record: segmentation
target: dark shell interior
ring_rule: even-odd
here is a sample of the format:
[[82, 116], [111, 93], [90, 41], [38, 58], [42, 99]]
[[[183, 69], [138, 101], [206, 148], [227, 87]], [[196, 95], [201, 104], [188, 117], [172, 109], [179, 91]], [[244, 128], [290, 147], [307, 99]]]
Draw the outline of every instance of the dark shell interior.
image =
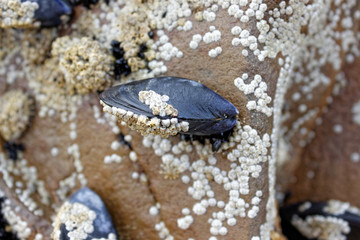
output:
[[168, 116], [162, 117], [158, 116], [154, 116], [148, 105], [140, 102], [138, 95], [140, 91], [147, 91], [152, 90], [161, 95], [166, 95], [170, 97], [168, 103], [178, 110], [178, 120], [189, 122], [190, 126], [189, 134], [208, 135], [215, 134], [227, 131], [233, 128], [236, 123], [236, 116], [238, 112], [234, 105], [207, 87], [195, 81], [187, 79], [175, 77], [159, 77], [137, 81], [126, 84], [113, 87], [100, 94], [100, 99], [111, 107], [115, 107], [134, 112], [135, 114], [144, 115], [150, 118], [157, 117], [162, 119], [171, 118]]

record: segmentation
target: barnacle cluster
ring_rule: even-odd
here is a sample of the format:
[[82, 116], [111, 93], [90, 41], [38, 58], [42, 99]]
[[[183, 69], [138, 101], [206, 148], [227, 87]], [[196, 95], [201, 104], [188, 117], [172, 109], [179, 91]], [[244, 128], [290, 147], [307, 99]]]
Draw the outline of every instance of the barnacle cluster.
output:
[[0, 60], [1, 58], [3, 62], [5, 58], [16, 46], [16, 38], [17, 40], [16, 34], [16, 30], [12, 29], [8, 29], [4, 30], [5, 29], [0, 29], [0, 46], [7, 46], [5, 47], [1, 47], [0, 50]]
[[21, 43], [21, 50], [22, 48], [21, 54], [23, 58], [27, 60], [30, 64], [41, 65], [46, 59], [48, 57], [52, 42], [57, 36], [57, 29], [41, 29], [39, 30], [29, 30], [24, 32], [23, 39]]
[[333, 217], [327, 217], [319, 215], [309, 216], [304, 220], [298, 217], [293, 217], [292, 224], [299, 229], [300, 232], [309, 239], [315, 239], [324, 240], [333, 239], [344, 240], [348, 239], [344, 236], [350, 232], [350, 228], [347, 221]]
[[61, 233], [60, 228], [62, 224], [65, 224], [66, 229], [69, 231], [68, 236], [71, 238], [79, 238], [86, 239], [88, 235], [92, 233], [95, 230], [92, 226], [94, 221], [96, 217], [96, 213], [88, 208], [88, 207], [80, 203], [73, 203], [65, 202], [59, 211], [58, 216], [55, 220], [54, 224], [54, 228], [53, 239], [57, 240], [61, 239]]
[[[55, 240], [64, 239], [64, 235], [68, 239], [90, 239], [115, 240], [117, 239], [114, 227], [112, 221], [102, 200], [95, 192], [86, 187], [80, 189], [71, 196], [69, 200], [63, 203], [59, 210], [54, 222], [54, 230], [51, 237]], [[63, 230], [65, 226], [66, 231]]]
[[[147, 67], [147, 63], [155, 58], [155, 51], [152, 49], [150, 49], [146, 46], [153, 44], [153, 33], [152, 29], [154, 27], [147, 16], [147, 4], [142, 4], [137, 11], [130, 15], [124, 16], [120, 16], [121, 20], [119, 22], [123, 34], [119, 35], [117, 39], [114, 40], [113, 48], [116, 49], [117, 48], [124, 52], [120, 56], [117, 52], [113, 51], [114, 56], [120, 61], [126, 61], [131, 70], [131, 72], [135, 72], [139, 70]], [[117, 65], [122, 66], [115, 62], [115, 68]]]
[[12, 90], [1, 96], [0, 101], [0, 135], [7, 141], [12, 141], [17, 139], [27, 128], [34, 113], [34, 104], [32, 99], [27, 95], [20, 90]]
[[140, 133], [144, 136], [151, 134], [157, 135], [161, 135], [161, 137], [167, 137], [172, 135], [176, 135], [180, 132], [187, 132], [189, 129], [189, 123], [185, 121], [178, 121], [178, 118], [162, 119], [155, 117], [148, 117], [144, 115], [139, 115], [134, 113], [130, 111], [127, 111], [123, 109], [115, 107], [111, 107], [102, 101], [99, 102], [103, 105], [103, 111], [111, 114], [117, 117], [119, 121], [125, 122], [127, 126], [134, 130], [138, 131]]
[[170, 104], [165, 103], [169, 100], [169, 96], [165, 95], [161, 95], [155, 92], [156, 91], [149, 90], [151, 91], [140, 91], [139, 94], [139, 100], [149, 106], [149, 107], [154, 115], [160, 115], [161, 117], [170, 116], [174, 117], [178, 116], [178, 111]]
[[15, 28], [13, 27], [19, 28], [34, 27], [34, 16], [35, 12], [40, 6], [35, 2], [30, 1], [12, 0], [0, 0], [0, 28]]
[[66, 83], [69, 88], [74, 88], [78, 93], [83, 94], [100, 90], [102, 90], [111, 84], [111, 78], [110, 74], [112, 69], [112, 59], [105, 49], [101, 47], [98, 41], [91, 40], [90, 38], [85, 37], [80, 39], [76, 38], [71, 39], [68, 36], [59, 38], [53, 43], [52, 54], [59, 57], [59, 66], [65, 77]]

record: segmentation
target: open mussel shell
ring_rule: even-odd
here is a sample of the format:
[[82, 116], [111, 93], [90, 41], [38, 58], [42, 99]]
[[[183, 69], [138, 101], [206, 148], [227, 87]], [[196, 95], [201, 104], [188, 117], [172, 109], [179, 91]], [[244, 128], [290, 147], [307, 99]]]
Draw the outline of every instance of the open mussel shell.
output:
[[293, 223], [294, 218], [306, 221], [306, 217], [313, 217], [318, 216], [326, 218], [328, 217], [342, 221], [347, 223], [350, 229], [349, 233], [342, 233], [346, 240], [356, 240], [360, 239], [360, 217], [358, 209], [357, 212], [351, 211], [351, 208], [348, 209], [339, 213], [331, 213], [325, 209], [329, 206], [329, 202], [301, 202], [281, 207], [280, 209], [280, 213], [282, 230], [284, 234], [288, 239], [305, 240], [312, 239], [310, 240], [321, 239], [331, 239], [329, 233], [333, 230], [329, 229], [321, 235], [323, 237], [315, 238], [308, 238], [302, 234], [299, 230]]
[[97, 239], [116, 240], [117, 238], [116, 232], [113, 223], [104, 203], [98, 195], [93, 191], [86, 187], [79, 190], [71, 196], [69, 200], [63, 204], [58, 213], [55, 220], [54, 227], [53, 239], [65, 240], [74, 239], [81, 239], [86, 240]]
[[35, 12], [35, 16], [34, 16], [36, 20], [41, 22], [41, 26], [44, 27], [51, 27], [59, 25], [62, 23], [61, 17], [65, 15], [69, 15], [72, 13], [72, 9], [69, 3], [65, 0], [22, 0], [22, 2], [30, 1], [32, 2], [36, 2], [39, 6], [39, 7]]
[[174, 117], [170, 116], [164, 116], [154, 115], [149, 106], [139, 100], [139, 92], [151, 90], [161, 95], [166, 95], [170, 98], [166, 103], [173, 106], [178, 112], [177, 118], [178, 122], [185, 121], [189, 123], [189, 127], [188, 131], [180, 133], [203, 136], [208, 136], [225, 132], [230, 130], [236, 125], [236, 116], [238, 112], [234, 105], [207, 87], [198, 82], [183, 78], [175, 77], [159, 77], [136, 81], [121, 85], [116, 86], [106, 90], [100, 94], [100, 98], [106, 105], [132, 112], [138, 115], [143, 115], [149, 118], [170, 119]]

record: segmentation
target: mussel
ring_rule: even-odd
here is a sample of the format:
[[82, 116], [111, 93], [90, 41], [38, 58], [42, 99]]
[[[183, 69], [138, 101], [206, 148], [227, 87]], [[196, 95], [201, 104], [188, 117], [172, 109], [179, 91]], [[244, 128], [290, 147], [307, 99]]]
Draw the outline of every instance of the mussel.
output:
[[326, 202], [301, 202], [286, 206], [280, 208], [280, 213], [282, 228], [283, 232], [288, 239], [297, 239], [301, 240], [314, 239], [322, 240], [329, 239], [342, 239], [355, 240], [360, 239], [360, 213], [359, 209], [350, 206], [349, 204], [334, 200], [331, 200]]
[[35, 15], [34, 17], [36, 20], [41, 22], [41, 26], [44, 27], [51, 27], [56, 26], [62, 23], [61, 17], [65, 15], [69, 15], [72, 13], [72, 9], [70, 4], [65, 0], [22, 0], [22, 2], [30, 1], [32, 2], [36, 2], [39, 6], [39, 8], [35, 11]]
[[[130, 128], [139, 132], [143, 135], [154, 134], [166, 137], [180, 133], [188, 135], [213, 137], [217, 136], [220, 140], [222, 135], [232, 130], [236, 123], [236, 117], [239, 112], [232, 103], [202, 84], [192, 80], [178, 77], [157, 77], [148, 79], [136, 81], [121, 85], [115, 86], [106, 90], [100, 94], [100, 102], [104, 106], [103, 110], [117, 116], [119, 120], [125, 122]], [[215, 149], [220, 147], [217, 141]]]
[[83, 239], [85, 240], [96, 239], [117, 240], [117, 234], [110, 216], [101, 198], [93, 191], [86, 187], [79, 190], [71, 196], [69, 200], [64, 203], [57, 214], [54, 224], [54, 231], [52, 235], [53, 239], [58, 240]]

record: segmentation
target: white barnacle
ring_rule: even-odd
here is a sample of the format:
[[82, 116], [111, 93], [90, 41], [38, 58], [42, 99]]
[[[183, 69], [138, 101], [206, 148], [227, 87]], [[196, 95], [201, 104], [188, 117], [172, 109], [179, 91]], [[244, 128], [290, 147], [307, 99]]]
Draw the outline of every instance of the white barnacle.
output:
[[80, 203], [73, 203], [65, 202], [62, 207], [61, 207], [57, 216], [54, 223], [54, 231], [52, 236], [55, 240], [60, 239], [60, 227], [63, 223], [68, 231], [67, 236], [71, 239], [86, 239], [94, 230], [94, 221], [96, 217], [95, 212], [91, 210], [86, 206]]
[[339, 218], [331, 217], [329, 216], [327, 217], [319, 215], [307, 216], [304, 220], [296, 215], [291, 220], [292, 225], [296, 227], [299, 232], [303, 235], [310, 239], [310, 238], [325, 239], [335, 239], [344, 240], [346, 239], [345, 234], [348, 234], [350, 231], [349, 223]]
[[139, 94], [139, 100], [147, 105], [149, 105], [149, 107], [154, 115], [158, 115], [162, 117], [167, 116], [171, 116], [175, 117], [178, 115], [178, 111], [171, 105], [165, 102], [169, 101], [169, 97], [166, 95], [161, 95], [155, 92], [155, 91], [150, 90], [148, 91], [140, 91]]

